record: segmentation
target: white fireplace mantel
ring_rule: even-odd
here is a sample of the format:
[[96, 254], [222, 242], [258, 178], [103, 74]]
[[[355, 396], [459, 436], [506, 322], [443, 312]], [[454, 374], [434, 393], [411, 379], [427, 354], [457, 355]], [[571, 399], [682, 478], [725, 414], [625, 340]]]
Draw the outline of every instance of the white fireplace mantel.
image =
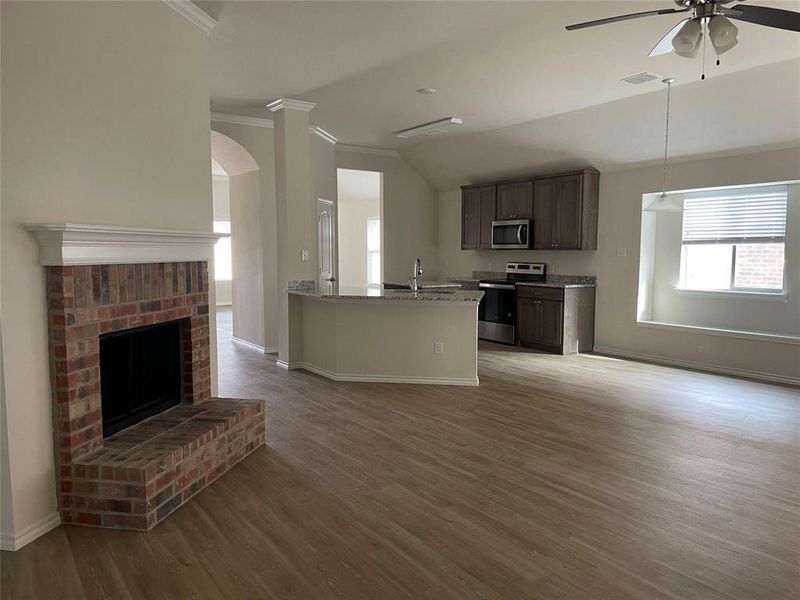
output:
[[40, 246], [39, 261], [44, 266], [59, 266], [105, 264], [119, 264], [188, 261], [205, 261], [213, 258], [213, 246], [217, 240], [230, 234], [184, 230], [158, 229], [67, 223], [26, 223], [22, 226], [35, 237]]

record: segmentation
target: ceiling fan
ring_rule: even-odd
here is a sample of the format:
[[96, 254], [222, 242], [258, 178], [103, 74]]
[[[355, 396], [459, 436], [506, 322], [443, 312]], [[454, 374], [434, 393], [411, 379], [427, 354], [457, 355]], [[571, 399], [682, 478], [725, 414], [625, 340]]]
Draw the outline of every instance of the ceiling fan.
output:
[[800, 13], [788, 10], [744, 4], [726, 7], [736, 0], [673, 0], [681, 8], [675, 9], [661, 9], [646, 11], [600, 19], [566, 26], [566, 30], [574, 30], [644, 17], [691, 12], [692, 16], [684, 18], [667, 33], [652, 49], [648, 56], [662, 55], [673, 51], [680, 56], [688, 58], [695, 58], [704, 39], [703, 26], [707, 28], [709, 38], [718, 56], [734, 47], [738, 42], [738, 29], [729, 19], [734, 19], [771, 27], [800, 32]]

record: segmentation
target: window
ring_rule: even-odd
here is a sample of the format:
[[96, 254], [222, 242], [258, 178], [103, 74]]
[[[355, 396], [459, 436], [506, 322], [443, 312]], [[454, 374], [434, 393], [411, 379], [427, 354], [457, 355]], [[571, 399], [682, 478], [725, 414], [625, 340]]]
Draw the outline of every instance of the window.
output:
[[684, 200], [680, 288], [692, 290], [716, 290], [782, 293], [784, 282], [784, 245], [788, 192], [787, 185], [729, 188], [685, 193]]
[[[216, 242], [214, 248], [214, 277], [216, 281], [232, 281], [231, 237], [223, 237]], [[215, 220], [213, 223], [213, 230], [217, 233], [231, 233], [231, 223], [227, 220]]]
[[370, 286], [376, 286], [381, 285], [381, 261], [380, 218], [367, 218], [367, 284]]

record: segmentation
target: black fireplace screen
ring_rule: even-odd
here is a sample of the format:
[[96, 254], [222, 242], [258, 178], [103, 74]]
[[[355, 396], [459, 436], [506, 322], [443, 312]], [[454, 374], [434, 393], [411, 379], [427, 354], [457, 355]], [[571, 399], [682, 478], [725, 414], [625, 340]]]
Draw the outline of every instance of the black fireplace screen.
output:
[[181, 346], [181, 321], [172, 322], [109, 333], [100, 337], [100, 357], [103, 434], [106, 437], [180, 403], [182, 399], [183, 366]]

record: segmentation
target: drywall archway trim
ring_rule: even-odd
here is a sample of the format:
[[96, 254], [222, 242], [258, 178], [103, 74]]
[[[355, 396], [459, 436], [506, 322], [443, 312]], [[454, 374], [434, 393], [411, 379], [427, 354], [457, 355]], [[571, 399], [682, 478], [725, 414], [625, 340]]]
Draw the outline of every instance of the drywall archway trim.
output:
[[212, 156], [220, 165], [224, 169], [228, 176], [234, 176], [253, 171], [258, 170], [259, 166], [251, 154], [240, 144], [226, 135], [212, 130], [211, 133], [211, 152]]

